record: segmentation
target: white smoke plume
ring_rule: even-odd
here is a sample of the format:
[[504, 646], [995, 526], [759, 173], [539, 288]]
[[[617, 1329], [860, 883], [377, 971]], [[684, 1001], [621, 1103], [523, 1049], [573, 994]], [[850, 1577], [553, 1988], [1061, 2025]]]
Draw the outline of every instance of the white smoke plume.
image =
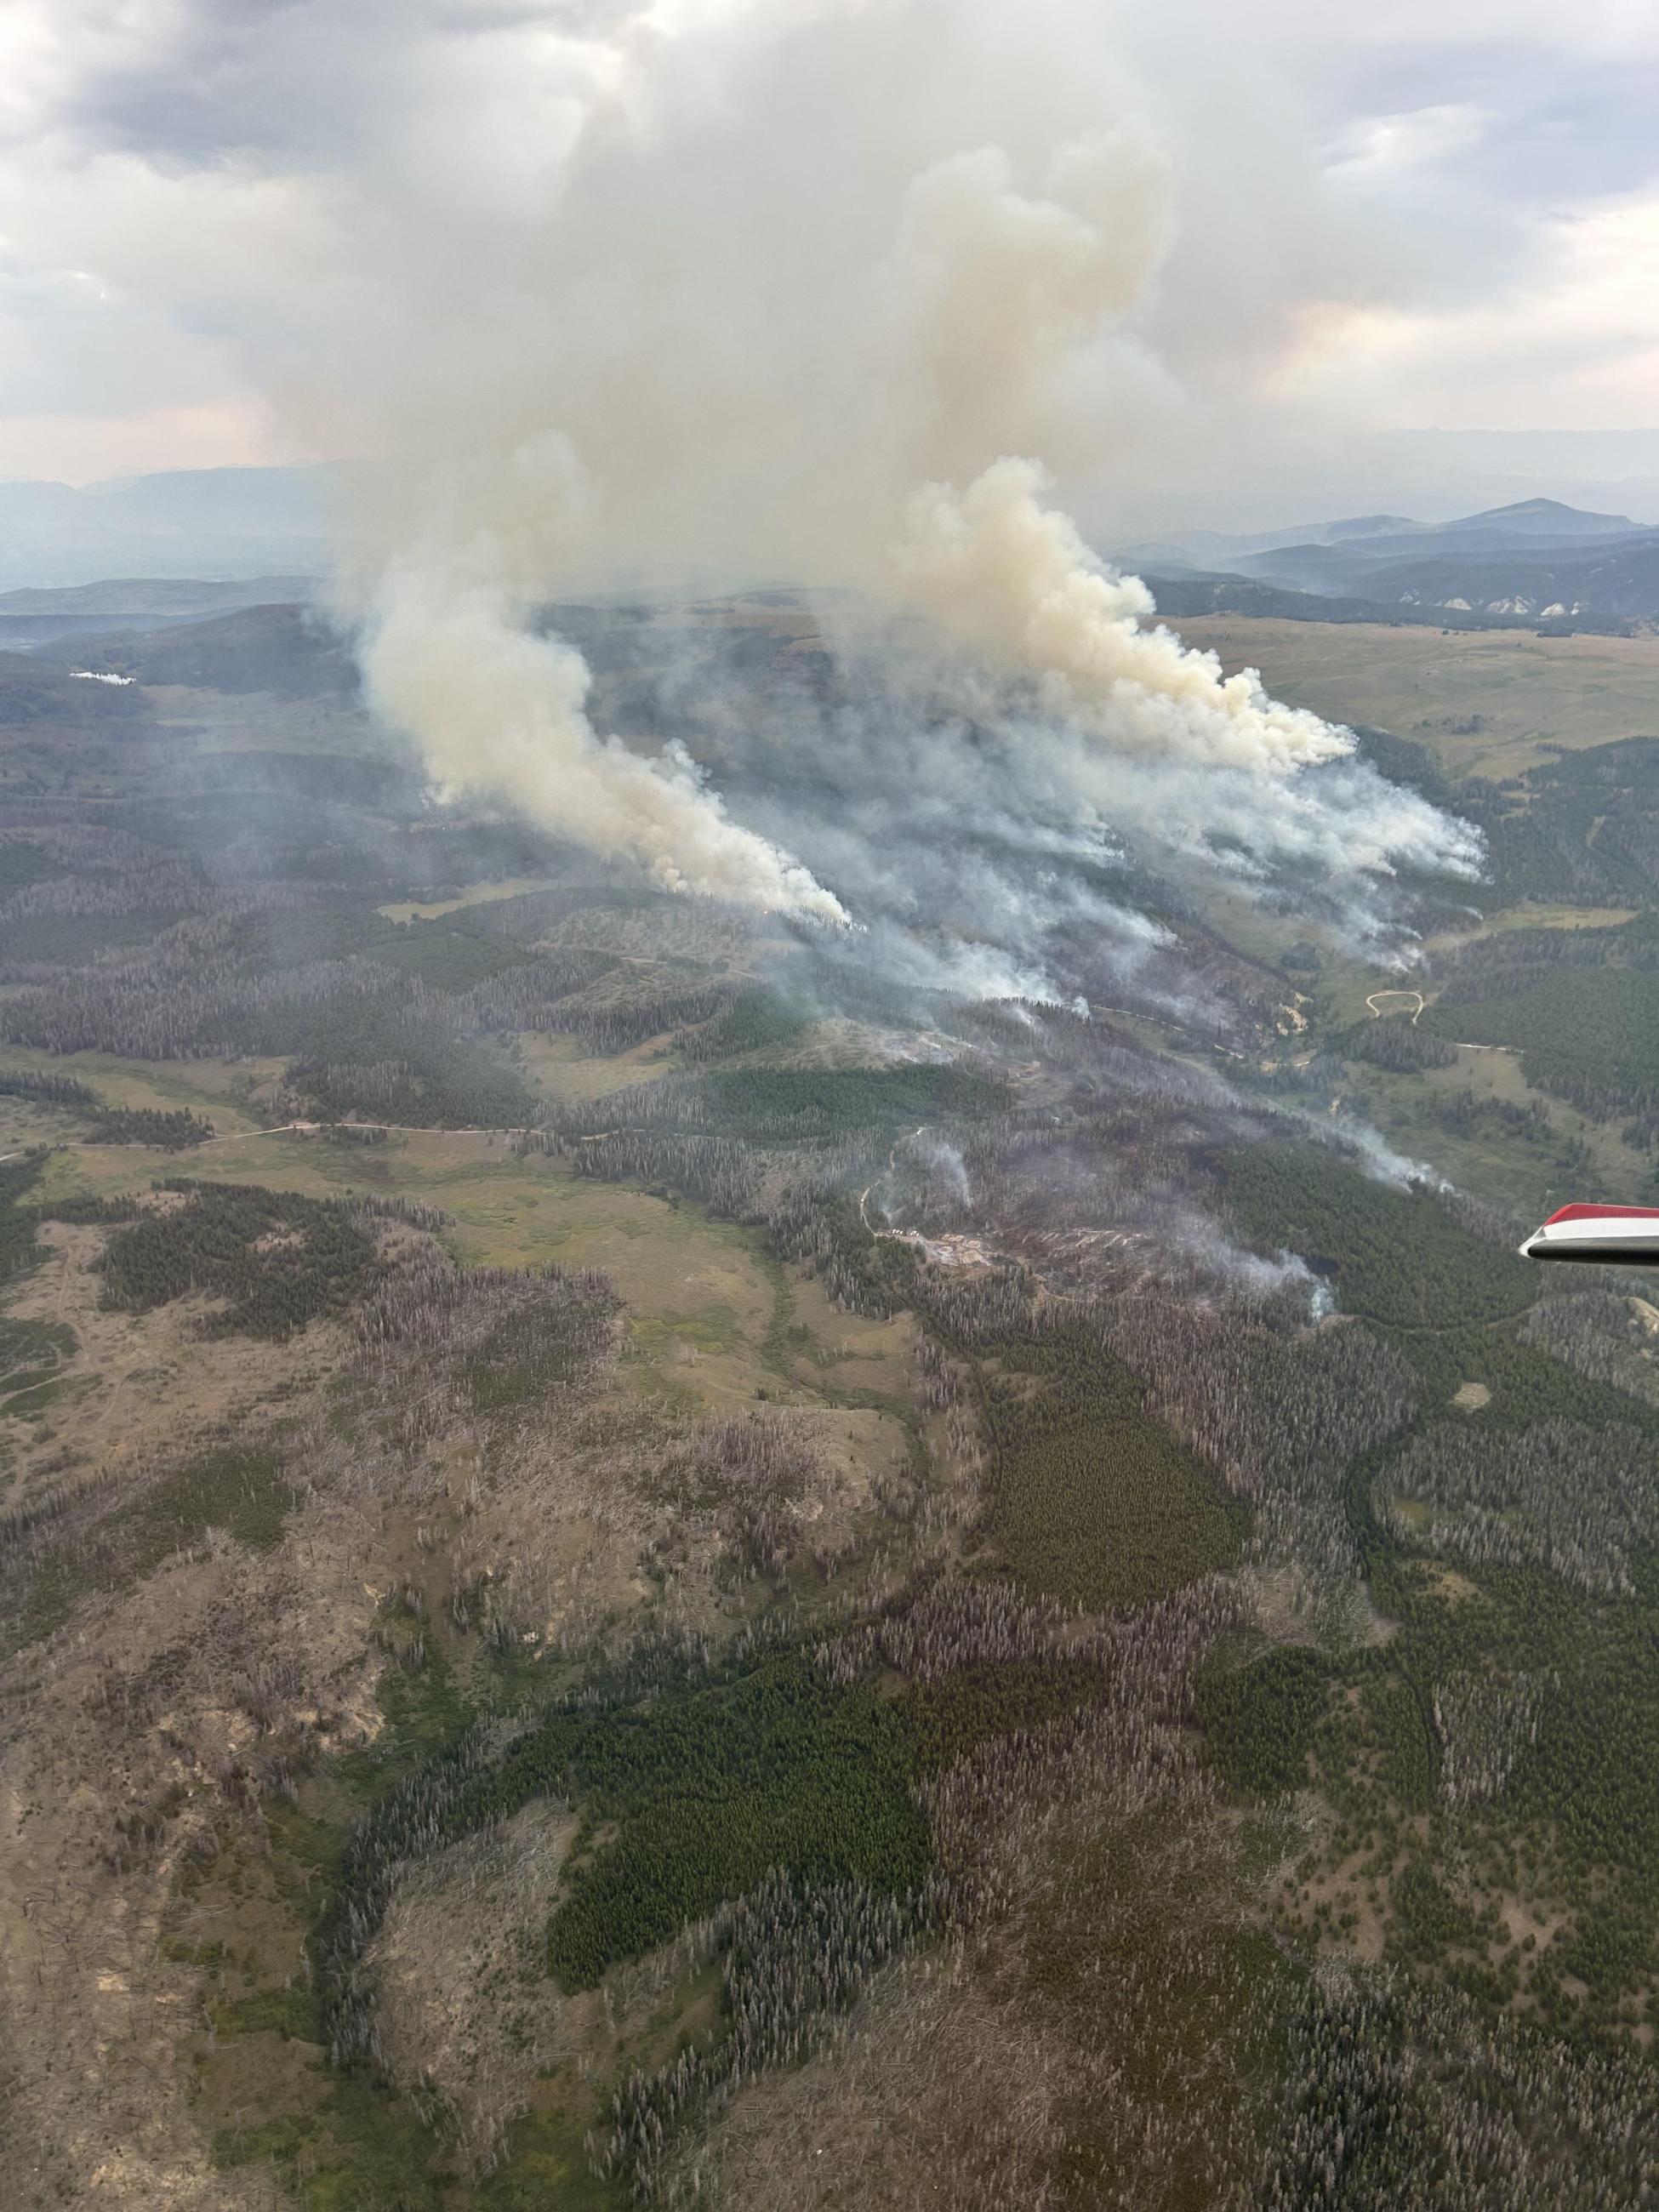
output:
[[530, 816], [599, 854], [634, 859], [663, 887], [837, 922], [847, 919], [838, 900], [769, 842], [732, 821], [684, 750], [672, 746], [653, 762], [595, 732], [584, 709], [592, 677], [581, 656], [566, 643], [529, 634], [497, 578], [465, 574], [460, 563], [433, 555], [390, 562], [375, 592], [363, 629], [361, 658], [369, 698], [385, 714], [418, 738], [428, 769], [444, 796], [477, 791], [511, 800]]
[[480, 793], [503, 799], [595, 853], [635, 860], [663, 887], [840, 923], [847, 919], [838, 900], [766, 840], [732, 822], [687, 754], [672, 746], [653, 761], [595, 732], [586, 710], [592, 678], [582, 655], [562, 640], [535, 635], [529, 624], [549, 575], [579, 543], [591, 496], [580, 460], [563, 432], [553, 429], [508, 453], [446, 465], [416, 481], [404, 531], [383, 553], [358, 610], [361, 662], [370, 702], [415, 738], [441, 794]]
[[1340, 1141], [1354, 1152], [1359, 1165], [1371, 1178], [1400, 1190], [1421, 1188], [1450, 1194], [1455, 1188], [1446, 1177], [1431, 1165], [1408, 1158], [1394, 1149], [1369, 1125], [1344, 1115], [1328, 1126]]
[[896, 558], [902, 583], [962, 646], [1035, 678], [1042, 710], [1060, 726], [1087, 730], [1110, 747], [1133, 754], [1280, 775], [1349, 752], [1352, 739], [1319, 717], [1271, 701], [1253, 670], [1225, 678], [1215, 655], [1188, 648], [1167, 629], [1141, 627], [1155, 610], [1152, 593], [1138, 578], [1116, 574], [1094, 556], [1069, 517], [1041, 503], [1048, 480], [1033, 461], [1003, 458], [983, 471], [963, 493], [934, 483], [915, 495]]
[[[234, 347], [308, 447], [368, 456], [343, 521], [341, 601], [362, 627], [365, 673], [380, 710], [413, 732], [440, 789], [489, 791], [596, 850], [635, 857], [664, 884], [830, 922], [857, 910], [857, 886], [805, 851], [786, 804], [751, 828], [678, 755], [592, 720], [582, 657], [541, 628], [549, 603], [609, 583], [845, 582], [899, 619], [994, 743], [948, 767], [941, 793], [1054, 829], [1079, 811], [1196, 852], [1316, 861], [1335, 874], [1473, 864], [1469, 836], [1348, 763], [1349, 738], [1155, 628], [1146, 588], [1097, 562], [1048, 482], [1089, 493], [1096, 513], [1180, 439], [1195, 400], [1256, 374], [1342, 259], [1305, 189], [1310, 158], [1238, 88], [1251, 70], [1248, 38], [1197, 52], [1110, 0], [580, 0], [471, 9], [438, 0], [336, 11], [314, 0], [238, 12], [177, 0], [168, 38], [222, 92], [198, 163], [102, 154], [19, 214], [72, 265], [155, 296]], [[910, 787], [939, 773], [942, 749], [913, 733]], [[275, 103], [246, 89], [307, 82], [320, 97]], [[1257, 267], [1237, 249], [1254, 234], [1273, 241]]]

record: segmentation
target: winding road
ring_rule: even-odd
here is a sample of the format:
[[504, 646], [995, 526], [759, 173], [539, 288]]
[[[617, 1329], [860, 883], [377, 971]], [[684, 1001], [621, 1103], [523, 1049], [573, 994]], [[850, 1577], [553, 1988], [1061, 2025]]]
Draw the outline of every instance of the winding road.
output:
[[1416, 1001], [1409, 1017], [1414, 1026], [1427, 1003], [1423, 994], [1417, 990], [1389, 988], [1367, 994], [1365, 1001], [1374, 1018], [1382, 1018], [1382, 1010], [1377, 1002], [1382, 1000], [1396, 999], [1409, 999]]
[[[884, 1237], [902, 1241], [912, 1241], [915, 1233], [888, 1229], [878, 1231], [873, 1230], [867, 1218], [867, 1200], [871, 1192], [876, 1186], [874, 1182], [865, 1187], [860, 1194], [860, 1218], [866, 1232], [875, 1237]], [[931, 1125], [922, 1124], [907, 1136], [896, 1139], [890, 1151], [888, 1176], [896, 1171], [897, 1151], [901, 1144], [913, 1142]], [[878, 1179], [884, 1182], [885, 1176]]]

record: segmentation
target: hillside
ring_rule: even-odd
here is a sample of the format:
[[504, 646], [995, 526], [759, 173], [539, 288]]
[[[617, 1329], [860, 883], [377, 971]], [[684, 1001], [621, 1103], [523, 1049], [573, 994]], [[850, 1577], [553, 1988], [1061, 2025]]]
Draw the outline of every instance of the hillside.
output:
[[59, 725], [76, 729], [137, 720], [148, 712], [139, 690], [126, 684], [100, 684], [79, 678], [69, 670], [28, 655], [0, 651], [0, 724], [15, 730], [29, 725]]
[[312, 596], [313, 580], [300, 575], [275, 575], [228, 581], [141, 578], [107, 580], [60, 588], [33, 587], [0, 592], [0, 649], [27, 649], [77, 635], [147, 630], [194, 621], [243, 607], [302, 601]]
[[1644, 622], [1659, 616], [1659, 532], [1580, 554], [1540, 559], [1515, 555], [1430, 558], [1385, 563], [1368, 573], [1366, 588], [1382, 602], [1551, 619], [1612, 617]]
[[183, 685], [234, 693], [267, 692], [291, 698], [349, 693], [358, 680], [349, 645], [302, 605], [283, 604], [237, 606], [230, 612], [149, 629], [82, 635], [40, 648], [40, 659], [118, 674], [148, 685]]
[[1536, 500], [1429, 527], [1337, 538], [1336, 528], [1302, 543], [1243, 550], [1215, 565], [1289, 588], [1340, 599], [1364, 599], [1381, 607], [1414, 607], [1492, 617], [1625, 623], [1659, 619], [1659, 531], [1645, 530], [1626, 517], [1585, 513], [1549, 500]]

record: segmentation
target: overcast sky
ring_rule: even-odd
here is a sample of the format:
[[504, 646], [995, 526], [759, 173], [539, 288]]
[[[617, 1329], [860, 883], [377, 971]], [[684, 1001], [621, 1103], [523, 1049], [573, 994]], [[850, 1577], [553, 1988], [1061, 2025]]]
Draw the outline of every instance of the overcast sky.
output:
[[[0, 12], [0, 477], [90, 481], [119, 471], [311, 458], [337, 449], [342, 428], [312, 387], [307, 353], [346, 287], [362, 288], [389, 195], [408, 209], [459, 192], [482, 216], [552, 200], [580, 99], [641, 34], [683, 40], [693, 69], [703, 27], [734, 16], [868, 12], [884, 0], [10, 0]], [[1170, 0], [1155, 10], [1099, 0], [1088, 16], [1167, 116], [1182, 179], [1170, 271], [1146, 336], [1177, 378], [1246, 387], [1269, 450], [1298, 453], [1297, 489], [1381, 431], [1632, 432], [1659, 427], [1659, 9], [1648, 0], [1392, 0], [1357, 10], [1316, 0]], [[1241, 452], [1237, 484], [1260, 490]]]

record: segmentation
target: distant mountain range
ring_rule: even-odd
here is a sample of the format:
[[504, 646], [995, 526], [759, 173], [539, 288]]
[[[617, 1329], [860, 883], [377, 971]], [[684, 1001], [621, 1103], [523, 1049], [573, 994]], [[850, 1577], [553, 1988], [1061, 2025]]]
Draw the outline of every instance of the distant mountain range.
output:
[[[1114, 556], [1148, 577], [1165, 612], [1269, 612], [1313, 620], [1433, 622], [1453, 627], [1527, 626], [1621, 630], [1659, 624], [1659, 529], [1622, 514], [1592, 511], [1535, 496], [1435, 524], [1383, 511], [1243, 536], [1205, 531], [1121, 547]], [[139, 635], [267, 605], [313, 599], [328, 568], [327, 510], [341, 483], [342, 466], [173, 471], [77, 488], [51, 483], [0, 483], [0, 649], [32, 649], [77, 635], [118, 635], [129, 647]]]
[[1231, 576], [1345, 605], [1337, 619], [1364, 618], [1346, 610], [1355, 601], [1392, 620], [1443, 617], [1607, 628], [1659, 621], [1659, 527], [1646, 526], [1625, 515], [1589, 513], [1550, 499], [1535, 498], [1436, 525], [1421, 525], [1392, 514], [1354, 518], [1244, 538], [1195, 532], [1179, 542], [1126, 547], [1121, 558], [1162, 581], [1188, 585]]
[[327, 506], [338, 471], [328, 466], [185, 470], [120, 478], [79, 488], [52, 482], [0, 483], [0, 591], [9, 586], [75, 586], [111, 577], [220, 579], [274, 572], [316, 574], [327, 567]]
[[58, 641], [112, 632], [136, 635], [191, 623], [247, 607], [307, 601], [315, 596], [319, 580], [313, 575], [288, 574], [230, 580], [160, 578], [114, 579], [65, 587], [31, 587], [0, 592], [0, 650], [17, 651], [50, 645]]

